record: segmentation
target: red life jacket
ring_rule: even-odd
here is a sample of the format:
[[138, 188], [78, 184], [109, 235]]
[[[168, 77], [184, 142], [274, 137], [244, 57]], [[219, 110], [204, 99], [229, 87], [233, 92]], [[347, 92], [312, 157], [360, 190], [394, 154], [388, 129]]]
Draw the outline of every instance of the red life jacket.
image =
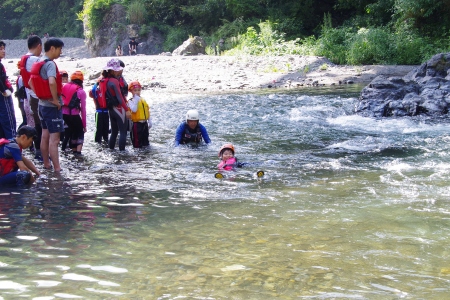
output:
[[62, 89], [62, 93], [61, 93], [64, 107], [65, 106], [69, 106], [69, 104], [74, 94], [75, 93], [79, 90], [77, 89], [81, 89], [81, 87], [74, 83], [70, 82], [68, 83], [63, 85]]
[[[31, 80], [33, 84], [35, 95], [41, 100], [50, 99], [54, 98], [53, 97], [50, 90], [49, 83], [49, 79], [43, 79], [40, 75], [40, 71], [42, 67], [50, 59], [46, 59], [39, 62], [35, 62], [32, 67], [31, 72]], [[61, 95], [62, 87], [62, 79], [57, 66], [55, 62], [56, 72], [57, 95]]]
[[[1, 177], [18, 169], [17, 165], [14, 159], [12, 158], [0, 158], [0, 177]], [[7, 139], [1, 138], [0, 141], [0, 147], [2, 147], [11, 142]]]
[[106, 95], [107, 88], [107, 84], [109, 80], [109, 78], [104, 78], [100, 80], [99, 85], [97, 89], [97, 93], [98, 97], [97, 99], [99, 108], [107, 108]]
[[26, 63], [28, 59], [31, 55], [25, 55], [21, 58], [19, 66], [20, 70], [20, 75], [22, 76], [23, 84], [26, 88], [31, 89], [31, 88], [28, 83], [30, 79], [31, 75], [31, 73], [27, 71], [26, 67]]

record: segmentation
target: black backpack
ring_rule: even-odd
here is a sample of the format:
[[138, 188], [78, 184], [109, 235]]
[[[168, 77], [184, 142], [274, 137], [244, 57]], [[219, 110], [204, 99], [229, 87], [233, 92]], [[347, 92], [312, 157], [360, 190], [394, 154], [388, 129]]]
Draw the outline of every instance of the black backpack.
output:
[[20, 100], [28, 98], [27, 97], [25, 87], [26, 86], [21, 86], [23, 87], [18, 88], [14, 94], [16, 98]]
[[71, 98], [69, 103], [68, 103], [67, 107], [71, 109], [76, 108], [80, 109], [81, 101], [82, 100], [78, 98], [77, 93], [76, 91]]

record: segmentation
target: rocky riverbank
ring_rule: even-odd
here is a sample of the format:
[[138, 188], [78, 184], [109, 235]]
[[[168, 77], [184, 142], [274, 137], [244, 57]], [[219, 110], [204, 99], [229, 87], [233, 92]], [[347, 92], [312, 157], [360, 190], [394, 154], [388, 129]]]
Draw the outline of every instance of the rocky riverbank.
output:
[[[341, 66], [335, 65], [323, 57], [290, 55], [286, 56], [257, 57], [253, 56], [232, 57], [228, 56], [173, 56], [154, 55], [120, 56], [125, 64], [124, 76], [127, 81], [139, 80], [144, 87], [160, 93], [214, 93], [248, 91], [268, 88], [275, 89], [294, 89], [309, 86], [323, 86], [358, 83], [368, 83], [378, 75], [393, 76], [403, 76], [418, 66]], [[56, 61], [60, 70], [66, 69], [69, 73], [79, 69], [84, 72], [87, 86], [92, 85], [110, 57], [91, 57], [83, 39], [69, 38], [63, 38], [65, 45], [62, 56]], [[6, 58], [2, 60], [9, 76], [14, 79], [18, 73], [16, 65], [21, 55], [26, 54], [26, 40], [5, 40], [6, 46]]]

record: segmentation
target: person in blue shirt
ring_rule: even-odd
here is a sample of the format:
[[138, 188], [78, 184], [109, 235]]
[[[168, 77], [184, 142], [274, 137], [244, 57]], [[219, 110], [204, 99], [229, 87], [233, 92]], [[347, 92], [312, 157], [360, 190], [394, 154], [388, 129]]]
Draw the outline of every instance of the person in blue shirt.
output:
[[211, 143], [208, 133], [206, 129], [199, 121], [199, 114], [197, 110], [189, 110], [186, 114], [186, 121], [182, 122], [178, 127], [176, 131], [175, 140], [175, 147], [181, 144], [198, 144], [202, 142], [203, 139], [206, 144]]
[[31, 146], [37, 137], [37, 132], [35, 128], [24, 124], [18, 131], [15, 139], [0, 139], [0, 186], [9, 185], [24, 185], [35, 181], [31, 173], [32, 172], [39, 176], [40, 173], [35, 166], [32, 161], [22, 155], [22, 149], [25, 149]]

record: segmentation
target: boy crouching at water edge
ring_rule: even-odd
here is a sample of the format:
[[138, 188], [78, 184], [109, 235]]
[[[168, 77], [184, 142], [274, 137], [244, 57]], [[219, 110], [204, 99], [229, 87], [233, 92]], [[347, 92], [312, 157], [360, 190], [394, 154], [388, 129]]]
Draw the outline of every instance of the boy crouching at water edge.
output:
[[35, 173], [38, 177], [40, 173], [35, 166], [32, 161], [31, 161], [22, 155], [22, 149], [29, 148], [37, 137], [37, 132], [35, 128], [25, 125], [18, 130], [16, 138], [10, 140], [4, 139], [0, 139], [0, 186], [9, 185], [15, 185], [19, 186], [34, 182], [35, 180], [31, 172]]
[[128, 100], [128, 105], [131, 111], [131, 119], [133, 123], [131, 130], [130, 129], [131, 140], [134, 148], [140, 148], [149, 146], [149, 129], [152, 125], [150, 119], [150, 109], [148, 103], [140, 95], [142, 88], [138, 81], [134, 81], [129, 84], [129, 90], [132, 94], [132, 98]]

